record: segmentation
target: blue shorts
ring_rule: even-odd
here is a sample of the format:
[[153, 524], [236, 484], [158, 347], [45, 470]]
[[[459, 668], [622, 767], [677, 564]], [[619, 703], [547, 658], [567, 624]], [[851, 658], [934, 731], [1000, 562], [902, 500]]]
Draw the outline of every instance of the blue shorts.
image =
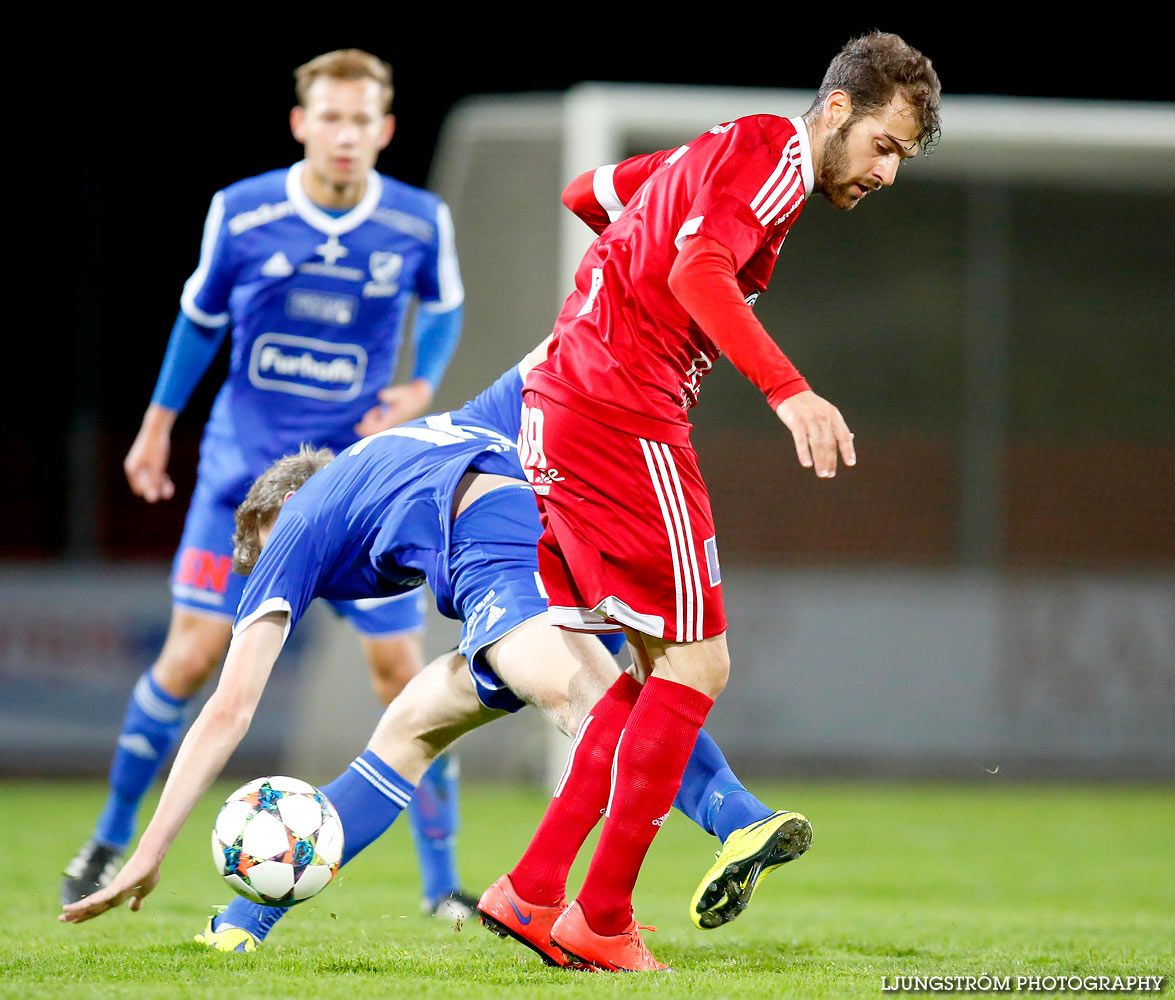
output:
[[546, 615], [547, 601], [539, 583], [536, 544], [541, 531], [537, 508], [529, 484], [501, 487], [480, 498], [458, 516], [452, 527], [449, 566], [454, 608], [463, 622], [459, 650], [466, 657], [479, 700], [489, 708], [514, 712], [524, 705], [485, 661], [485, 649], [528, 620]]
[[[183, 609], [223, 618], [231, 625], [240, 602], [246, 578], [232, 572], [232, 541], [235, 528], [234, 509], [244, 498], [214, 491], [198, 481], [186, 518], [183, 534], [172, 567], [172, 604]], [[335, 611], [350, 622], [361, 634], [373, 638], [420, 632], [424, 628], [425, 600], [424, 587], [391, 597], [349, 601], [328, 601]]]

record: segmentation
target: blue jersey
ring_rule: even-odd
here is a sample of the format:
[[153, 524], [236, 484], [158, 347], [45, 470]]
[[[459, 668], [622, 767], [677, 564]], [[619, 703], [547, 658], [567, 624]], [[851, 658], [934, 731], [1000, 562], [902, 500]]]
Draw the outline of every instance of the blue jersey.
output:
[[371, 171], [363, 200], [337, 218], [312, 203], [301, 184], [304, 162], [233, 184], [214, 196], [205, 227], [199, 266], [185, 285], [180, 305], [187, 318], [204, 327], [232, 326], [230, 373], [215, 402], [201, 451], [200, 478], [229, 490], [241, 488], [278, 458], [308, 442], [341, 450], [356, 440], [353, 429], [394, 374], [405, 310], [414, 296], [425, 310], [448, 311], [461, 304], [463, 297], [449, 210], [437, 196]]
[[522, 478], [514, 438], [474, 422], [468, 409], [427, 417], [360, 440], [305, 483], [285, 504], [246, 584], [233, 631], [272, 611], [288, 611], [291, 629], [314, 597], [348, 600], [398, 594], [428, 582], [441, 613], [458, 619], [449, 567], [453, 495], [461, 476], [469, 470]]
[[[522, 394], [524, 380], [518, 365], [509, 369], [479, 395], [451, 415], [455, 423], [491, 428], [508, 440], [518, 442], [521, 424]], [[520, 465], [519, 471], [511, 474], [524, 478]]]

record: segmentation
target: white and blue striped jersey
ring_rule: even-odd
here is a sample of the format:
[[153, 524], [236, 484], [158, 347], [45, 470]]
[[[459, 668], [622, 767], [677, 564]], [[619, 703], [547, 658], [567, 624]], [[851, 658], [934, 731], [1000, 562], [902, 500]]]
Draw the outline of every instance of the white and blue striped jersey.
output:
[[371, 170], [363, 200], [337, 217], [312, 203], [301, 185], [304, 162], [234, 183], [214, 196], [206, 222], [198, 267], [184, 286], [180, 307], [189, 319], [205, 328], [231, 324], [231, 370], [215, 401], [201, 450], [200, 478], [227, 489], [239, 488], [304, 441], [341, 450], [356, 440], [353, 429], [394, 375], [406, 308], [414, 296], [426, 311], [445, 312], [462, 305], [463, 294], [449, 209], [437, 196]]

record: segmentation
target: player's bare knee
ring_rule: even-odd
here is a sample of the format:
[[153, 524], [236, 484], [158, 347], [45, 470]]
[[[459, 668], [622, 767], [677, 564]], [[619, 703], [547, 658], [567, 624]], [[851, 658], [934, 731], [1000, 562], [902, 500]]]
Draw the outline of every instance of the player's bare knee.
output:
[[152, 676], [164, 691], [177, 698], [188, 698], [196, 694], [221, 663], [231, 635], [231, 625], [225, 620], [176, 611], [173, 615], [164, 647], [152, 668]]
[[566, 735], [574, 735], [582, 719], [594, 703], [582, 697], [575, 698], [570, 687], [567, 691], [548, 688], [536, 690], [531, 698], [531, 703], [541, 711], [546, 718]]
[[363, 637], [362, 644], [368, 661], [373, 689], [381, 703], [386, 706], [392, 702], [412, 679], [423, 670], [422, 640], [418, 633], [381, 638]]
[[704, 683], [698, 687], [711, 698], [715, 699], [723, 691], [729, 680], [730, 665], [728, 657], [724, 657], [721, 661], [710, 664], [706, 672]]
[[725, 639], [725, 634], [703, 642], [706, 648], [702, 663], [702, 683], [696, 686], [711, 698], [716, 698], [724, 689], [729, 679], [730, 669], [729, 651]]

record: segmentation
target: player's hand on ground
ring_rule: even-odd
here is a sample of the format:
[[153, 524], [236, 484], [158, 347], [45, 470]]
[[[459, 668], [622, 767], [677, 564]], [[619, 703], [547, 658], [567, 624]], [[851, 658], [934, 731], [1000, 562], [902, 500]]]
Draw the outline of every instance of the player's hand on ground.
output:
[[425, 379], [417, 379], [408, 383], [387, 387], [379, 391], [380, 404], [368, 410], [354, 430], [362, 437], [382, 431], [414, 419], [425, 414], [433, 396], [432, 386]]
[[141, 909], [144, 897], [150, 893], [159, 882], [160, 875], [159, 862], [155, 861], [139, 860], [137, 851], [130, 858], [108, 886], [77, 902], [63, 906], [63, 913], [57, 918], [61, 922], [81, 923], [98, 916], [110, 909], [120, 906], [129, 899], [132, 912]]
[[139, 432], [123, 463], [124, 471], [132, 491], [150, 503], [171, 499], [174, 495], [175, 487], [167, 472], [170, 448], [170, 435], [155, 433], [144, 426]]
[[799, 462], [806, 468], [813, 468], [819, 478], [832, 478], [836, 473], [839, 455], [848, 467], [856, 464], [853, 436], [837, 408], [809, 389], [787, 399], [776, 408], [777, 416], [792, 433]]

